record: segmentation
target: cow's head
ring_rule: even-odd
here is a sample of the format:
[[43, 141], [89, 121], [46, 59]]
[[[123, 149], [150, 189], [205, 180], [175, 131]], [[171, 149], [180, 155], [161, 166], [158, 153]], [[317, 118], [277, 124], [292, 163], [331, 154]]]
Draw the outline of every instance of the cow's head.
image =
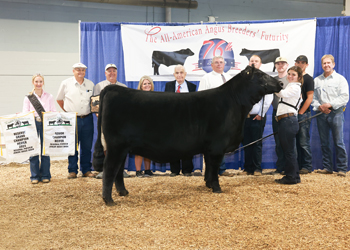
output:
[[248, 87], [250, 93], [253, 93], [254, 101], [258, 102], [264, 95], [273, 93], [278, 92], [282, 89], [282, 83], [276, 79], [270, 76], [262, 71], [258, 69], [253, 66], [247, 66], [240, 74], [245, 81], [244, 82], [246, 83], [246, 87]]

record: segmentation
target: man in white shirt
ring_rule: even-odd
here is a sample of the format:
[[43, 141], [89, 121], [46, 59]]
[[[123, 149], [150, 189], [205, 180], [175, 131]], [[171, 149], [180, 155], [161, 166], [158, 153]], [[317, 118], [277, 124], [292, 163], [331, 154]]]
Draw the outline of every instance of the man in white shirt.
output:
[[[208, 73], [204, 75], [200, 81], [198, 91], [201, 91], [210, 89], [215, 88], [220, 86], [231, 78], [231, 76], [225, 73], [224, 74], [225, 61], [223, 57], [221, 56], [214, 56], [212, 60], [211, 66], [213, 70], [213, 71]], [[219, 171], [219, 175], [224, 176], [228, 176], [232, 177], [234, 175], [226, 171], [226, 168], [224, 158], [223, 158]]]
[[[80, 146], [80, 168], [83, 177], [96, 177], [91, 171], [91, 152], [93, 137], [93, 118], [90, 109], [90, 98], [93, 92], [94, 83], [93, 82], [85, 78], [86, 66], [80, 62], [73, 65], [73, 72], [74, 76], [63, 81], [60, 85], [56, 99], [63, 111], [68, 112], [77, 112], [77, 130], [78, 137], [77, 139]], [[68, 156], [68, 163], [69, 161], [68, 170], [69, 172], [68, 179], [76, 178], [78, 171], [78, 151], [76, 151], [74, 156]]]
[[[126, 85], [117, 81], [117, 66], [114, 64], [107, 64], [105, 67], [105, 72], [106, 80], [100, 82], [94, 86], [93, 92], [93, 96], [100, 95], [101, 91], [107, 86], [111, 84], [113, 84], [124, 87], [128, 87]], [[96, 168], [96, 164], [101, 165], [103, 166], [103, 162], [105, 157], [104, 155], [103, 148], [100, 141], [96, 141], [94, 149], [93, 158], [93, 164]], [[98, 179], [102, 179], [103, 175], [103, 172], [101, 172], [96, 175], [97, 180]], [[130, 175], [128, 175], [124, 170], [123, 175], [123, 177], [126, 178], [130, 177]], [[96, 113], [97, 118], [98, 117], [98, 113]]]
[[[266, 114], [273, 100], [273, 94], [267, 95], [254, 105], [247, 117], [244, 126], [244, 137], [242, 142], [244, 146], [252, 142], [262, 138], [263, 133], [266, 121]], [[245, 156], [244, 171], [239, 173], [241, 174], [254, 175], [258, 176], [262, 175], [262, 170], [261, 166], [262, 158], [262, 141], [259, 141], [245, 148], [244, 147]], [[249, 65], [259, 69], [262, 63], [261, 58], [257, 55], [252, 55], [249, 61]]]
[[314, 79], [315, 88], [313, 100], [312, 102], [313, 110], [317, 112], [322, 112], [322, 114], [317, 117], [317, 125], [320, 137], [322, 153], [323, 169], [318, 171], [318, 173], [327, 174], [332, 174], [333, 172], [332, 147], [329, 135], [332, 133], [333, 140], [336, 151], [336, 162], [339, 176], [346, 177], [348, 158], [343, 138], [344, 111], [349, 99], [349, 88], [347, 80], [341, 75], [334, 70], [335, 64], [333, 56], [328, 54], [323, 56], [321, 60], [322, 66], [324, 73]]

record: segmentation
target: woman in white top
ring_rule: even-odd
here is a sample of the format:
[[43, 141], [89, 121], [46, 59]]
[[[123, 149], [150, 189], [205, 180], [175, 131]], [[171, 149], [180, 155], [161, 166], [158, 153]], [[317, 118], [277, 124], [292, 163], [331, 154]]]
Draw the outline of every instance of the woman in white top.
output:
[[[33, 91], [29, 93], [29, 96], [25, 96], [23, 104], [23, 112], [35, 111], [35, 120], [37, 132], [41, 142], [41, 158], [39, 162], [39, 156], [30, 157], [30, 167], [31, 177], [30, 177], [32, 184], [37, 184], [40, 180], [44, 183], [49, 183], [51, 178], [50, 169], [50, 157], [42, 155], [43, 136], [43, 132], [42, 115], [39, 110], [44, 109], [41, 111], [50, 112], [56, 112], [53, 96], [43, 90], [44, 82], [44, 78], [41, 74], [37, 74], [32, 77]], [[38, 112], [36, 111], [38, 108]]]
[[[147, 158], [145, 158], [141, 156], [135, 155], [135, 160], [136, 176], [139, 177], [149, 177], [153, 175], [153, 172], [150, 170], [151, 160]], [[154, 86], [153, 81], [150, 77], [145, 75], [146, 76], [141, 77], [140, 82], [139, 80], [138, 90], [147, 91], [154, 91]], [[144, 165], [145, 169], [144, 174], [141, 170], [142, 161], [144, 161]]]
[[294, 66], [288, 69], [288, 74], [287, 78], [289, 83], [286, 88], [282, 90], [278, 93], [275, 94], [282, 99], [279, 102], [276, 114], [276, 118], [278, 121], [278, 137], [280, 141], [286, 160], [285, 171], [285, 175], [283, 178], [274, 180], [278, 183], [283, 184], [295, 184], [300, 183], [299, 169], [297, 160], [296, 147], [296, 135], [299, 129], [298, 119], [297, 117], [299, 106], [302, 101], [301, 92], [301, 87], [303, 83], [303, 74], [301, 68], [297, 66]]

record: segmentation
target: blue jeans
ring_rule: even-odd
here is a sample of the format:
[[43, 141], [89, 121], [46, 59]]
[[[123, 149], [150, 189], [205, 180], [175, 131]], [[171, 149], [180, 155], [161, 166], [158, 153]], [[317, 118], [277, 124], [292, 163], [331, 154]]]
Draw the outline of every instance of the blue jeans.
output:
[[[84, 118], [77, 118], [78, 140], [80, 147], [80, 171], [84, 174], [92, 170], [91, 167], [92, 166], [91, 161], [91, 153], [93, 138], [93, 134], [94, 130], [93, 125], [93, 118], [92, 114], [91, 114]], [[69, 156], [68, 159], [69, 164], [68, 167], [68, 171], [69, 173], [73, 172], [78, 173], [78, 151], [75, 151], [75, 156]]]
[[50, 168], [50, 157], [48, 156], [44, 156], [42, 155], [43, 143], [43, 126], [42, 122], [35, 121], [38, 136], [40, 137], [41, 147], [41, 163], [40, 163], [38, 155], [33, 157], [30, 157], [29, 162], [30, 160], [30, 169], [31, 175], [30, 179], [32, 180], [36, 180], [41, 181], [42, 179], [46, 179], [50, 180], [51, 179]]
[[319, 133], [321, 144], [322, 154], [323, 168], [329, 171], [333, 172], [332, 147], [330, 140], [330, 132], [332, 132], [333, 140], [336, 152], [336, 166], [338, 171], [345, 172], [347, 171], [347, 165], [348, 159], [346, 150], [345, 145], [343, 139], [343, 131], [344, 117], [342, 107], [336, 110], [332, 110], [330, 114], [322, 114], [317, 117], [317, 125]]
[[302, 114], [298, 114], [298, 122], [302, 121], [306, 119], [308, 120], [299, 124], [299, 131], [296, 138], [297, 140], [297, 148], [298, 158], [299, 170], [303, 169], [307, 169], [310, 173], [312, 170], [312, 156], [310, 142], [310, 131], [311, 119], [309, 119], [311, 116], [311, 112], [309, 111]]
[[286, 160], [286, 164], [284, 169], [286, 178], [293, 180], [300, 180], [299, 172], [299, 168], [297, 160], [296, 147], [296, 134], [298, 133], [299, 127], [298, 121], [296, 116], [289, 116], [291, 117], [282, 118], [279, 122], [279, 128], [278, 135]]
[[[277, 157], [276, 165], [276, 169], [280, 174], [283, 170], [284, 172], [284, 167], [286, 163], [285, 156], [279, 140], [278, 134], [276, 134], [274, 135], [275, 145], [275, 150]], [[273, 130], [274, 133], [278, 132], [279, 123], [275, 120], [276, 112], [278, 110], [273, 110], [272, 126]]]
[[[245, 148], [244, 147], [245, 159], [244, 168], [246, 172], [250, 173], [254, 173], [256, 171], [262, 171], [261, 165], [262, 159], [262, 141], [260, 141]], [[261, 120], [253, 120], [254, 117], [246, 118], [244, 126], [244, 137], [242, 143], [244, 146], [252, 142], [262, 138], [264, 128], [266, 121], [266, 116]]]

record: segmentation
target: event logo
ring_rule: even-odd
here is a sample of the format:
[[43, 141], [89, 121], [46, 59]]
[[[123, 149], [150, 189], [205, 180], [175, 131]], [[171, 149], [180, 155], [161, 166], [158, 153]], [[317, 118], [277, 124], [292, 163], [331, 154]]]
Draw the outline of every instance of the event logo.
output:
[[199, 53], [198, 67], [203, 69], [204, 71], [208, 73], [212, 71], [211, 62], [212, 58], [215, 56], [222, 56], [224, 59], [226, 63], [224, 68], [224, 72], [228, 71], [235, 66], [234, 54], [232, 49], [232, 45], [231, 42], [229, 43], [222, 39], [221, 39], [216, 38], [205, 41], [204, 41]]
[[7, 126], [7, 130], [14, 129], [21, 127], [29, 126], [31, 125], [28, 120], [19, 119], [15, 119], [10, 121], [5, 125]]
[[58, 116], [54, 119], [52, 119], [48, 120], [48, 126], [72, 126], [70, 121], [71, 119], [64, 117], [61, 116], [63, 115], [56, 115]]

